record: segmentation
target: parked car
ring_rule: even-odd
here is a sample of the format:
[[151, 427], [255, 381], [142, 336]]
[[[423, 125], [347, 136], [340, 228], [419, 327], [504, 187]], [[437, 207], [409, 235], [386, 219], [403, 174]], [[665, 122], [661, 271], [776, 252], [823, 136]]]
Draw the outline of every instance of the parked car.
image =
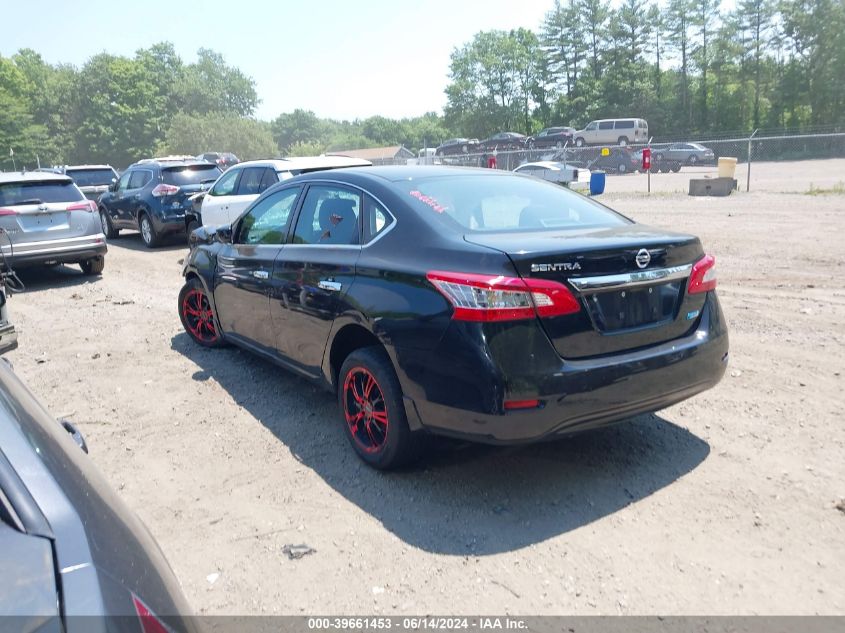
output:
[[205, 190], [217, 179], [221, 172], [217, 166], [196, 159], [163, 158], [142, 160], [130, 166], [99, 200], [99, 213], [103, 233], [110, 239], [116, 238], [120, 230], [127, 229], [139, 230], [144, 244], [151, 248], [160, 244], [167, 236], [177, 234], [185, 235], [188, 228], [189, 213], [192, 208], [191, 197], [194, 193]]
[[512, 132], [501, 132], [479, 142], [479, 151], [499, 150], [500, 151], [525, 149], [528, 138], [523, 134]]
[[415, 458], [425, 432], [499, 444], [551, 439], [667, 407], [715, 385], [725, 373], [729, 336], [716, 294], [715, 260], [704, 252], [697, 237], [643, 226], [588, 198], [549, 183], [500, 170], [429, 167], [373, 167], [303, 175], [267, 189], [233, 225], [195, 231], [183, 271], [186, 280], [176, 303], [185, 331], [199, 345], [212, 348], [231, 342], [311, 379], [335, 393], [344, 430], [356, 453], [374, 468], [392, 468]]
[[667, 162], [693, 166], [699, 164], [711, 164], [715, 162], [715, 154], [712, 150], [697, 143], [674, 143], [667, 146], [655, 147], [652, 152], [652, 158], [655, 163]]
[[223, 171], [234, 165], [239, 163], [240, 161], [236, 155], [230, 152], [207, 152], [197, 156], [197, 160], [203, 160], [215, 164]]
[[580, 168], [557, 161], [537, 161], [523, 164], [512, 171], [516, 173], [532, 176], [574, 189], [589, 189], [590, 173], [588, 169]]
[[118, 173], [109, 165], [77, 165], [75, 166], [65, 166], [61, 168], [61, 172], [70, 177], [81, 190], [85, 197], [96, 202], [102, 194], [106, 192], [113, 182], [117, 181], [119, 177]]
[[537, 149], [553, 147], [561, 148], [568, 143], [572, 143], [575, 130], [570, 127], [552, 127], [543, 130], [534, 136], [528, 137], [527, 144], [530, 149]]
[[199, 224], [213, 226], [232, 223], [260, 193], [278, 182], [304, 173], [349, 167], [370, 166], [371, 162], [366, 160], [341, 156], [317, 156], [251, 161], [243, 162], [225, 172], [208, 191], [201, 201]]
[[602, 148], [607, 150], [606, 156], [601, 149], [594, 148], [590, 148], [581, 152], [581, 159], [584, 160], [587, 167], [592, 170], [602, 170], [608, 172], [615, 172], [620, 174], [636, 172], [641, 167], [642, 163], [641, 152], [634, 151], [629, 147], [616, 146], [608, 148]]
[[472, 153], [478, 152], [479, 143], [478, 139], [458, 138], [454, 138], [445, 141], [435, 149], [435, 156], [441, 156], [454, 155]]
[[581, 147], [585, 145], [598, 144], [625, 146], [632, 143], [645, 143], [649, 139], [647, 122], [643, 119], [627, 118], [625, 119], [607, 119], [592, 121], [583, 129], [574, 133], [576, 147]]
[[[19, 631], [69, 631], [78, 630], [158, 632], [198, 630], [176, 578], [149, 531], [112, 490], [86, 454], [87, 445], [74, 423], [53, 419], [13, 371], [4, 358], [0, 362], [0, 567], [6, 580], [0, 592], [0, 613], [5, 621], [4, 629]], [[0, 342], [7, 351], [5, 335]]]
[[95, 275], [103, 272], [107, 245], [99, 222], [96, 203], [87, 199], [69, 176], [43, 171], [0, 173], [0, 253], [6, 262], [15, 267], [53, 265], [69, 263], [79, 264], [84, 274]]

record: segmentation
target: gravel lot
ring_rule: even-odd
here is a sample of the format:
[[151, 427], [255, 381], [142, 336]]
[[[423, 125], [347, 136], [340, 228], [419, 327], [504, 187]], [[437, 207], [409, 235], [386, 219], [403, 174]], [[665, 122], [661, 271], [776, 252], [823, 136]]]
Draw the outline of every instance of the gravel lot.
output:
[[[184, 247], [176, 245], [148, 252], [134, 233], [112, 241], [103, 278], [91, 282], [69, 267], [22, 274], [29, 291], [11, 298], [10, 311], [20, 331], [20, 349], [10, 354], [16, 370], [56, 415], [72, 418], [86, 435], [92, 458], [157, 537], [197, 612], [216, 614], [300, 613], [721, 614], [844, 614], [845, 512], [835, 507], [845, 495], [845, 378], [845, 247], [845, 195], [776, 194], [833, 185], [845, 178], [845, 161], [756, 165], [752, 191], [725, 198], [691, 198], [668, 191], [686, 188], [686, 178], [697, 170], [653, 177], [661, 194], [645, 197], [645, 175], [610, 177], [604, 202], [646, 223], [696, 233], [719, 261], [719, 291], [731, 330], [732, 357], [727, 376], [717, 388], [661, 413], [560, 442], [516, 449], [442, 443], [419, 469], [384, 475], [362, 466], [345, 442], [332, 397], [280, 369], [235, 349], [208, 351], [192, 345], [180, 327], [176, 306]], [[281, 551], [286, 544], [311, 546], [316, 552], [292, 561]]]

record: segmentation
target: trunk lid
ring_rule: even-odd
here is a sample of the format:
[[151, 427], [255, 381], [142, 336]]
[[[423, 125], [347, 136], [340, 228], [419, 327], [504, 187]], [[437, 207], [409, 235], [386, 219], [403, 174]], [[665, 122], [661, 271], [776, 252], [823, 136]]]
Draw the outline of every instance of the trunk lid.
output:
[[700, 241], [694, 236], [660, 230], [636, 224], [619, 226], [584, 228], [564, 230], [510, 233], [471, 234], [464, 237], [469, 242], [498, 250], [508, 255], [520, 276], [558, 281], [568, 286], [578, 299], [582, 309], [576, 314], [541, 319], [544, 328], [560, 356], [567, 359], [585, 358], [628, 351], [664, 342], [684, 335], [694, 327], [704, 302], [704, 294], [687, 296], [686, 285], [692, 264], [703, 255]]

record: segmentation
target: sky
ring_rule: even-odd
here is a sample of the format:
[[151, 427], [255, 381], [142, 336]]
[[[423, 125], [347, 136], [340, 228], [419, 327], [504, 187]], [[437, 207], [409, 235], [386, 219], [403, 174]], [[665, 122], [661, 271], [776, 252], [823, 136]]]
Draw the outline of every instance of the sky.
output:
[[289, 0], [241, 2], [210, 0], [120, 2], [96, 0], [23, 2], [4, 1], [0, 26], [0, 55], [8, 57], [21, 48], [33, 48], [49, 63], [69, 63], [79, 67], [93, 55], [102, 52], [132, 56], [136, 50], [164, 40], [172, 42], [185, 63], [194, 62], [198, 48], [210, 48], [222, 54], [226, 61], [254, 79], [261, 102], [255, 115], [267, 121], [297, 108], [314, 111], [318, 116], [340, 119], [364, 118], [377, 114], [393, 118], [409, 117], [443, 109], [451, 51], [469, 41], [478, 30], [525, 28], [537, 29], [553, 0]]

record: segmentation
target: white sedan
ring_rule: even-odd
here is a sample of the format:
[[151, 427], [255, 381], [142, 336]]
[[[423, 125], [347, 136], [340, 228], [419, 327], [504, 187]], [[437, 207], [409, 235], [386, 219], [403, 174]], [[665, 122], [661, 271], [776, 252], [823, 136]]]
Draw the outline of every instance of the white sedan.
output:
[[538, 161], [524, 164], [512, 170], [517, 173], [529, 175], [575, 189], [589, 189], [590, 177], [589, 169], [570, 166], [562, 162], [550, 161]]
[[241, 162], [231, 167], [220, 176], [202, 199], [200, 211], [202, 225], [214, 227], [233, 223], [241, 214], [264, 190], [277, 183], [303, 173], [346, 167], [363, 166], [371, 166], [371, 161], [341, 156], [318, 156], [281, 159], [270, 159]]

